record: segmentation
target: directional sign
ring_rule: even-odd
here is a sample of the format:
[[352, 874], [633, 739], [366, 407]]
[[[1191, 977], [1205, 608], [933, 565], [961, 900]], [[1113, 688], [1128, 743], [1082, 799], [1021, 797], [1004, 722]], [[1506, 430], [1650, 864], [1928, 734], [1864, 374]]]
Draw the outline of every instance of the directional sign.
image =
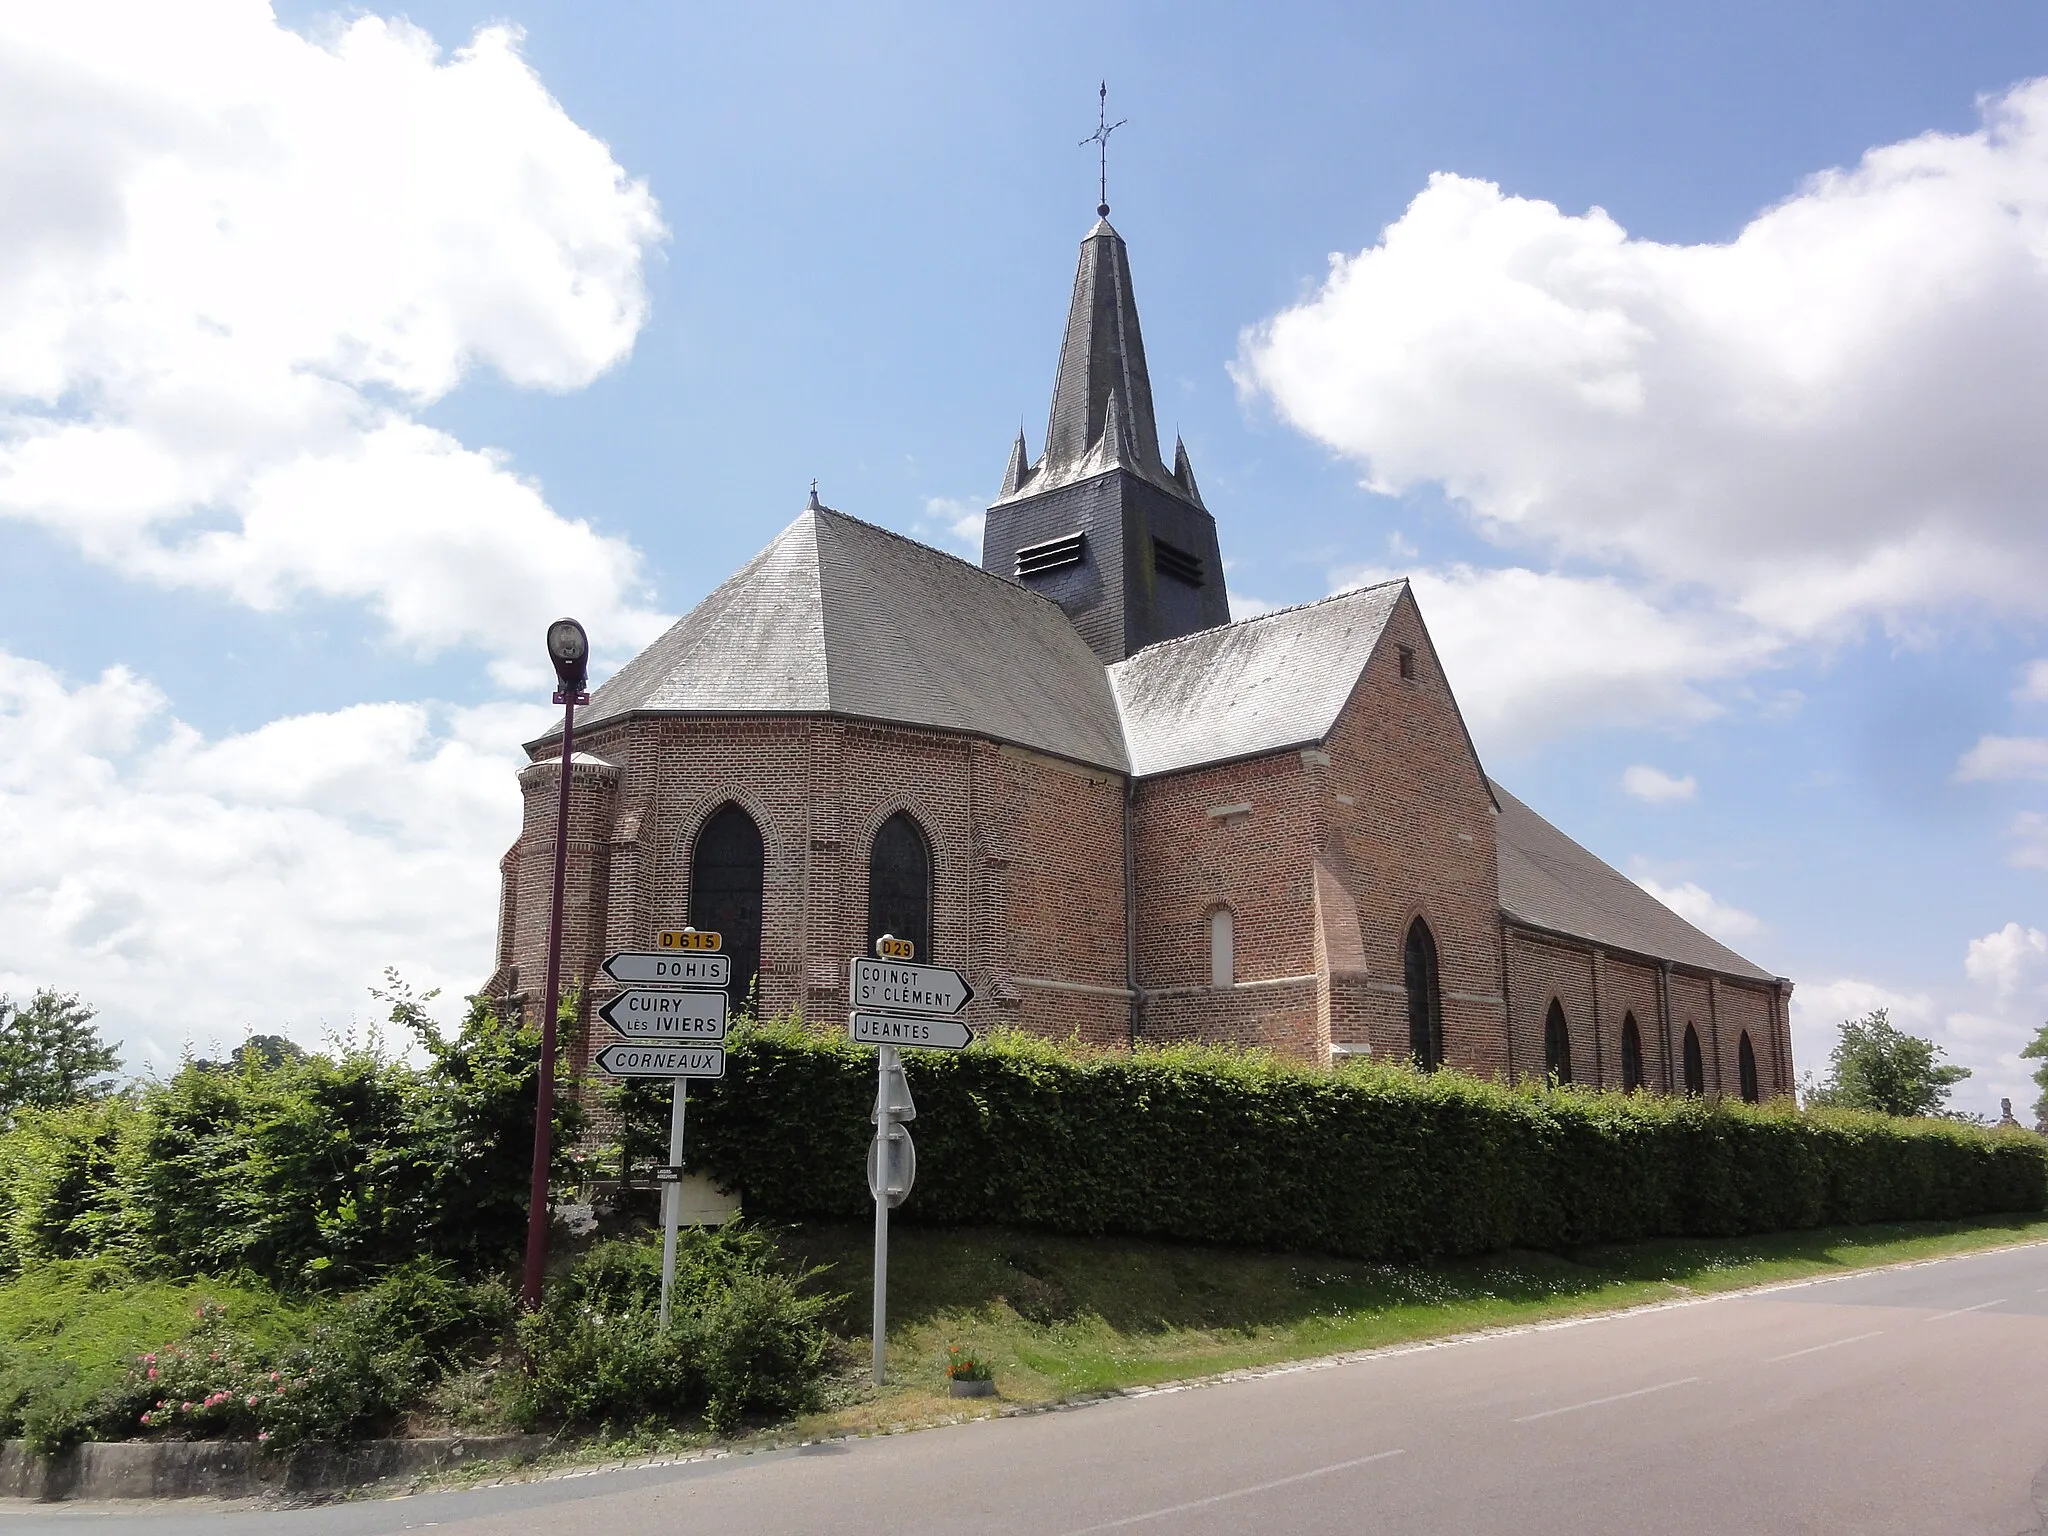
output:
[[731, 957], [717, 953], [666, 953], [658, 951], [623, 951], [607, 956], [601, 969], [614, 980], [624, 984], [644, 983], [705, 988], [724, 988], [730, 983]]
[[592, 1062], [599, 1070], [612, 1076], [633, 1077], [721, 1079], [725, 1076], [725, 1051], [720, 1047], [631, 1044], [610, 1044], [596, 1052]]
[[600, 1006], [599, 1016], [621, 1034], [638, 1039], [665, 1039], [712, 1044], [722, 1043], [727, 1031], [727, 993], [644, 988], [632, 988], [621, 993]]
[[974, 994], [963, 975], [951, 968], [856, 957], [851, 962], [850, 1001], [853, 1010], [942, 1017], [960, 1014]]
[[850, 1015], [849, 1036], [857, 1043], [954, 1050], [962, 1049], [972, 1042], [973, 1036], [967, 1025], [958, 1019], [942, 1019], [857, 1012]]

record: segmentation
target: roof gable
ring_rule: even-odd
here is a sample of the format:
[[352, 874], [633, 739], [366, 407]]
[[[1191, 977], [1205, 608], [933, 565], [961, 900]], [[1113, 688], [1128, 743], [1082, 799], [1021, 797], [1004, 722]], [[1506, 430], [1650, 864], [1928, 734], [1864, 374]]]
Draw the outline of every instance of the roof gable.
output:
[[1496, 824], [1500, 906], [1507, 917], [1538, 928], [1618, 949], [1732, 976], [1768, 982], [1777, 978], [1689, 923], [1496, 784], [1492, 786], [1500, 811]]
[[1103, 667], [1055, 603], [938, 550], [817, 505], [805, 510], [761, 553], [596, 691], [578, 729], [637, 713], [830, 713], [979, 735], [1118, 771], [1126, 766], [1120, 722]]
[[1406, 588], [1405, 582], [1393, 581], [1152, 645], [1107, 669], [1121, 714], [1133, 774], [1143, 777], [1245, 758], [1323, 741], [1336, 725]]

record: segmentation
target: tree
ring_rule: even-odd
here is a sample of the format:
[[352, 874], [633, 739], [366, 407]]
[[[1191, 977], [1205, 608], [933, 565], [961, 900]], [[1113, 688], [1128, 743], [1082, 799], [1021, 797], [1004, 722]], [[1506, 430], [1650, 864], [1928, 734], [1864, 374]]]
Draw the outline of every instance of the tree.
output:
[[92, 1022], [96, 1010], [71, 996], [47, 988], [38, 990], [25, 1008], [14, 1005], [8, 996], [0, 993], [0, 1126], [8, 1123], [23, 1108], [53, 1108], [105, 1095], [112, 1087], [110, 1076], [120, 1068], [118, 1050], [105, 1042]]
[[1921, 1117], [1942, 1114], [1953, 1087], [1971, 1075], [1971, 1069], [1941, 1062], [1941, 1047], [1892, 1026], [1886, 1008], [1878, 1008], [1862, 1019], [1844, 1021], [1838, 1043], [1831, 1054], [1828, 1081], [1808, 1095], [1809, 1104], [1870, 1110], [1898, 1116]]
[[2021, 1058], [2042, 1060], [2043, 1065], [2036, 1068], [2032, 1078], [2042, 1090], [2041, 1096], [2035, 1101], [2034, 1110], [2037, 1125], [2048, 1121], [2048, 1023], [2044, 1023], [2031, 1043], [2020, 1052]]

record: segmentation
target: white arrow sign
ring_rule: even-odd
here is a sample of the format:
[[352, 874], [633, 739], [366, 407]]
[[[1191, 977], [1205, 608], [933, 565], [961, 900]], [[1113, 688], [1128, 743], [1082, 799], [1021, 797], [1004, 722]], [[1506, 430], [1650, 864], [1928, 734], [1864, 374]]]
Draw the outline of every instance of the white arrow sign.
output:
[[854, 1011], [869, 1011], [937, 1017], [956, 1015], [962, 1012], [975, 993], [964, 977], [951, 968], [860, 957], [851, 960], [850, 1003]]
[[626, 1044], [610, 1044], [596, 1052], [592, 1062], [601, 1071], [612, 1076], [673, 1078], [722, 1079], [725, 1074], [726, 1054], [721, 1047]]
[[599, 1016], [621, 1034], [640, 1039], [670, 1039], [715, 1044], [722, 1042], [727, 1034], [727, 993], [635, 988], [621, 993], [600, 1006]]
[[858, 1043], [955, 1050], [962, 1049], [972, 1042], [973, 1035], [965, 1022], [955, 1019], [943, 1019], [856, 1012], [850, 1015], [849, 1030], [851, 1039]]
[[647, 951], [624, 951], [613, 953], [604, 960], [602, 968], [612, 979], [623, 984], [645, 983], [706, 988], [725, 988], [730, 982], [731, 960], [727, 954]]

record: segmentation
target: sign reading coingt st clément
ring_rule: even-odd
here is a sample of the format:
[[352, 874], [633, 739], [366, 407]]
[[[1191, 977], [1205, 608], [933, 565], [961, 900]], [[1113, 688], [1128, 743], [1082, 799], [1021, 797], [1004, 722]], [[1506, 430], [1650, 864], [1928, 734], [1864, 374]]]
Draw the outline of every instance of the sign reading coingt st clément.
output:
[[964, 977], [952, 968], [857, 957], [851, 961], [849, 1001], [853, 1010], [943, 1017], [960, 1014], [975, 993]]

